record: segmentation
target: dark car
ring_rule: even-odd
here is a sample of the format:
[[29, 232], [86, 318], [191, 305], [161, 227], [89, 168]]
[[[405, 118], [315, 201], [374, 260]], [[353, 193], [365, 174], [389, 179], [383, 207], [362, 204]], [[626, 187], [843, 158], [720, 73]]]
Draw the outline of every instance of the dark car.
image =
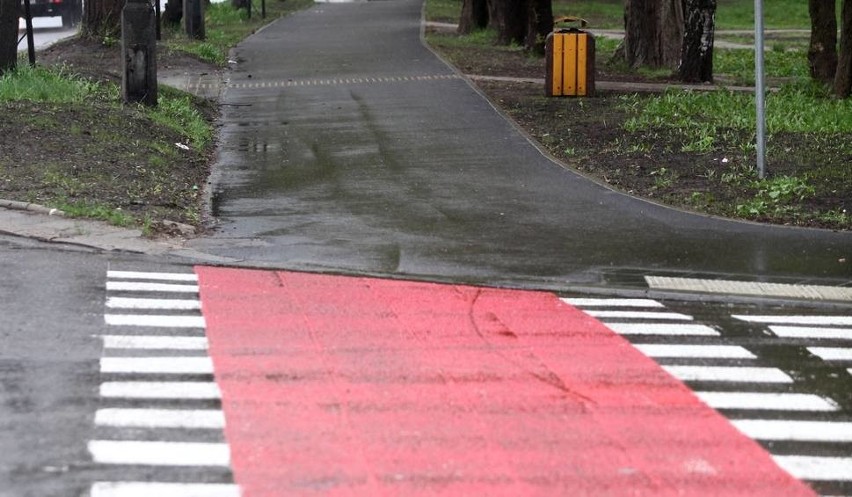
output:
[[[32, 17], [52, 17], [61, 16], [63, 27], [71, 27], [77, 24], [82, 17], [82, 0], [30, 0], [30, 11]], [[24, 16], [24, 6], [22, 0], [21, 9], [21, 15]]]

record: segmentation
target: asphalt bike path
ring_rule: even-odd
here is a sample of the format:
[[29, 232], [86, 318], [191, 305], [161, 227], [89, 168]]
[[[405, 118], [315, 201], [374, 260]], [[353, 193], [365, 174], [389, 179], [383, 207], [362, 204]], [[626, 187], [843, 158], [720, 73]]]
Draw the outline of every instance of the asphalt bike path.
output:
[[545, 157], [460, 76], [421, 43], [420, 2], [411, 0], [347, 4], [323, 4], [274, 23], [240, 44], [233, 52], [234, 63], [224, 94], [219, 160], [213, 172], [211, 207], [222, 223], [211, 236], [190, 242], [191, 248], [250, 264], [484, 284], [545, 288], [609, 284], [608, 276], [624, 270], [655, 274], [719, 274], [751, 278], [818, 278], [830, 284], [849, 282], [852, 234], [765, 226], [713, 219], [672, 210], [616, 193], [562, 167]]

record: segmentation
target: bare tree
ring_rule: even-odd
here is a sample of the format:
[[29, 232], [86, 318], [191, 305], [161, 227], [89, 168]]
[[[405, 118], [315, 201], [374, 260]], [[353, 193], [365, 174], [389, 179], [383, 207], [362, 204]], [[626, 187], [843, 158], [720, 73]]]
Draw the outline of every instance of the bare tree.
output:
[[680, 63], [678, 70], [678, 78], [685, 82], [713, 82], [713, 46], [715, 30], [715, 22], [716, 0], [684, 0], [684, 14], [685, 18], [684, 33], [681, 50]]
[[16, 67], [17, 59], [17, 51], [19, 8], [19, 0], [0, 0], [0, 75], [7, 71], [12, 70]]

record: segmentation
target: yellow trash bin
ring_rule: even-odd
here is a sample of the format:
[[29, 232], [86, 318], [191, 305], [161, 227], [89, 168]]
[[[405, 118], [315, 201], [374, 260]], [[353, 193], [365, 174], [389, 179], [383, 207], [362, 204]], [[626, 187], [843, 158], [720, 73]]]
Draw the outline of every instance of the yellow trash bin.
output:
[[[593, 35], [574, 27], [556, 29], [548, 35], [545, 46], [546, 52], [546, 69], [545, 94], [549, 96], [593, 96], [595, 90], [594, 86], [595, 66], [595, 41]], [[587, 24], [585, 20], [573, 17], [563, 17], [555, 20], [554, 27], [558, 24], [576, 22], [583, 28]]]

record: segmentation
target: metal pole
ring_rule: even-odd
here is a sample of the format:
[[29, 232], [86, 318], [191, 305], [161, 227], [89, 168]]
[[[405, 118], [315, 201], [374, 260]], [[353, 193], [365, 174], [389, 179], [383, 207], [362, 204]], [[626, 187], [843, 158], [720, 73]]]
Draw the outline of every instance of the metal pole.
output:
[[765, 97], [764, 66], [764, 35], [763, 12], [762, 0], [755, 0], [755, 89], [756, 107], [757, 141], [756, 145], [758, 177], [762, 180], [765, 176], [765, 144], [766, 140]]
[[35, 66], [36, 61], [35, 56], [35, 50], [33, 34], [33, 30], [30, 0], [24, 0], [25, 26], [26, 24], [26, 34], [28, 46], [28, 58], [31, 66]]

